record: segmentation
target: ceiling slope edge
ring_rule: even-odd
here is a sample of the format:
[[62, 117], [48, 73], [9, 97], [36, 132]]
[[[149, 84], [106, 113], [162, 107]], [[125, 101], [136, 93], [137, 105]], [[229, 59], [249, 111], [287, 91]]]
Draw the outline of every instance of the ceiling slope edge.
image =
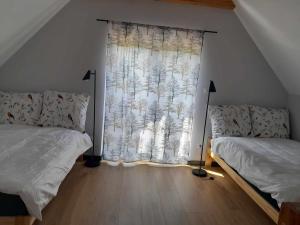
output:
[[[264, 57], [271, 68], [286, 90], [288, 94], [300, 95], [300, 62], [298, 62], [300, 55], [299, 43], [296, 38], [300, 34], [288, 32], [287, 27], [278, 26], [278, 23], [273, 21], [271, 16], [266, 16], [261, 9], [256, 9], [251, 1], [243, 0], [234, 0], [236, 7], [234, 11], [248, 33]], [[284, 23], [292, 22], [292, 20], [285, 20]], [[276, 17], [276, 14], [271, 15]]]
[[14, 37], [4, 43], [0, 44], [3, 46], [0, 49], [0, 67], [12, 56], [29, 40], [52, 18], [71, 0], [58, 0], [52, 4], [45, 10], [36, 17], [20, 30], [18, 32]]

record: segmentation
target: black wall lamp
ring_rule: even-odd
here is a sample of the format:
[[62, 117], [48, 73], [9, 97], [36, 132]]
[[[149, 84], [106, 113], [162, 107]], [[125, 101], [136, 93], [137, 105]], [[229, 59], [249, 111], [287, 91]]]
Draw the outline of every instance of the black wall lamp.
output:
[[85, 162], [85, 166], [88, 167], [96, 167], [100, 165], [101, 157], [102, 156], [97, 156], [95, 152], [95, 132], [96, 114], [96, 80], [97, 82], [96, 75], [96, 70], [93, 72], [92, 73], [89, 69], [82, 80], [87, 81], [87, 80], [91, 80], [93, 76], [94, 81], [93, 90], [94, 88], [93, 99], [93, 138], [93, 155], [87, 157], [87, 161]]
[[203, 133], [202, 143], [201, 148], [200, 165], [199, 169], [193, 169], [192, 172], [195, 176], [204, 177], [208, 176], [207, 175], [207, 172], [203, 169], [202, 168], [202, 162], [203, 152], [204, 144], [205, 134], [207, 118], [209, 102], [210, 98], [210, 93], [215, 93], [216, 91], [216, 89], [213, 81], [210, 81], [209, 89], [208, 94], [207, 102], [206, 107], [205, 119]]

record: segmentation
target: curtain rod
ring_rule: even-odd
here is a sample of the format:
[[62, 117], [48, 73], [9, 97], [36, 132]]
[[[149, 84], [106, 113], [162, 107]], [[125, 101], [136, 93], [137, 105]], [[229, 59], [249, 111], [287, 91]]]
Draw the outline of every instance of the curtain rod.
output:
[[[199, 31], [205, 33], [211, 33], [215, 34], [219, 33], [217, 31], [205, 30], [197, 30], [195, 31]], [[166, 28], [170, 28], [179, 29], [190, 30], [194, 30], [194, 29], [177, 28], [173, 27], [163, 26], [159, 26], [157, 27]], [[112, 20], [100, 19], [96, 19], [96, 20], [101, 22], [105, 22], [107, 23], [111, 21]], [[143, 25], [145, 24], [134, 23], [134, 24]], [[125, 23], [131, 23], [129, 22], [122, 22]], [[153, 26], [155, 26], [154, 24]]]

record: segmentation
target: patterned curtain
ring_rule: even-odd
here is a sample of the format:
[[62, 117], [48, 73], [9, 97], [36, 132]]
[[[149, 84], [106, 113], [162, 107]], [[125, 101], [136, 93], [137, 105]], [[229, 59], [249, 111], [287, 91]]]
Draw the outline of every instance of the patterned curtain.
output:
[[123, 23], [109, 23], [109, 31], [107, 49], [106, 82], [105, 128], [104, 141], [104, 159], [114, 161], [122, 160], [126, 162], [145, 160], [162, 163], [184, 163], [188, 160], [190, 152], [194, 103], [200, 66], [200, 59], [203, 37], [203, 33], [198, 31], [143, 25]]

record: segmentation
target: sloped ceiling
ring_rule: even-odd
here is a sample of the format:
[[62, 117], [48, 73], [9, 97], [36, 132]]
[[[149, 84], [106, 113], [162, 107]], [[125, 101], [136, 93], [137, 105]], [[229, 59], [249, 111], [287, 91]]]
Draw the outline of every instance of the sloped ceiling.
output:
[[289, 94], [293, 94], [300, 95], [300, 12], [300, 0], [234, 0], [236, 6], [235, 11], [246, 29], [266, 59], [286, 89]]
[[41, 28], [64, 6], [70, 1], [68, 0], [1, 0], [0, 3], [0, 66], [11, 56], [20, 48]]
[[[292, 94], [300, 95], [300, 0], [233, 0], [236, 6], [235, 11], [248, 32], [270, 65], [288, 92]], [[0, 66], [21, 47], [28, 40], [65, 5], [71, 0], [0, 0]]]
[[195, 5], [211, 7], [217, 8], [230, 9], [234, 9], [234, 4], [232, 0], [159, 0], [162, 1], [176, 3], [192, 4]]

